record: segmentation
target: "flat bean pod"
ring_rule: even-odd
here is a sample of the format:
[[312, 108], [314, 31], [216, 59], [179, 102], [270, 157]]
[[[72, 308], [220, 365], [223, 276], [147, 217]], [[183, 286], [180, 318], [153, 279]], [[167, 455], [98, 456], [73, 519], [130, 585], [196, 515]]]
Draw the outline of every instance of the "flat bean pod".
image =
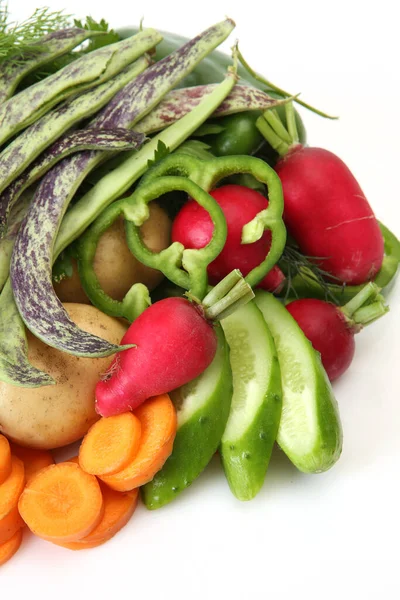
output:
[[16, 65], [11, 65], [9, 60], [5, 60], [0, 67], [0, 104], [4, 102], [12, 96], [15, 90], [23, 78], [38, 68], [55, 59], [67, 53], [87, 39], [101, 34], [101, 32], [87, 30], [79, 28], [68, 28], [53, 32], [45, 36], [33, 45], [38, 47], [39, 51], [30, 57], [24, 57], [24, 61]]
[[[9, 138], [34, 122], [49, 111], [55, 105], [72, 95], [89, 89], [109, 79], [153, 46], [157, 36], [159, 41], [162, 37], [151, 29], [140, 32], [135, 36], [114, 44], [106, 46], [85, 55], [36, 84], [27, 88], [1, 105], [0, 110], [0, 145], [4, 144]], [[116, 70], [115, 65], [120, 65]]]
[[[10, 210], [24, 190], [41, 177], [56, 163], [70, 153], [67, 142], [70, 138], [63, 138], [51, 146], [53, 142], [79, 121], [92, 115], [102, 108], [121, 89], [144, 70], [149, 64], [149, 57], [145, 55], [127, 67], [115, 77], [92, 90], [85, 92], [54, 109], [32, 125], [7, 146], [0, 155], [0, 187], [3, 191], [0, 197], [0, 215], [5, 214]], [[49, 145], [48, 150], [39, 156]]]

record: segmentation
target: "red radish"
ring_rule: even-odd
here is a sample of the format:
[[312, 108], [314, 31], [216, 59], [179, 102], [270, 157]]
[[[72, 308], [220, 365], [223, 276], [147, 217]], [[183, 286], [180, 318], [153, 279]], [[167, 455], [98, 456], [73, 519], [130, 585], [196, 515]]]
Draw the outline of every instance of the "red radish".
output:
[[[382, 298], [378, 296], [379, 290], [374, 284], [368, 284], [351, 300], [343, 308], [321, 300], [309, 298], [296, 300], [288, 304], [286, 308], [298, 324], [315, 349], [320, 353], [322, 363], [330, 380], [335, 380], [347, 370], [353, 359], [355, 351], [354, 334], [359, 332], [363, 326], [375, 320], [387, 312], [388, 308], [384, 304]], [[365, 306], [361, 306], [373, 296], [374, 302]]]
[[384, 254], [383, 238], [376, 218], [357, 181], [343, 161], [331, 152], [319, 148], [303, 147], [298, 145], [291, 148], [287, 154], [279, 160], [275, 168], [282, 182], [284, 197], [284, 220], [290, 233], [298, 244], [301, 250], [306, 256], [325, 259], [317, 261], [321, 267], [342, 282], [353, 285], [361, 284], [370, 280], [375, 276], [381, 267]]
[[211, 363], [215, 355], [217, 347], [217, 338], [214, 329], [213, 321], [222, 318], [234, 310], [236, 303], [241, 304], [252, 299], [255, 295], [237, 271], [230, 275], [207, 295], [202, 304], [193, 303], [185, 298], [174, 297], [161, 300], [147, 308], [131, 325], [121, 340], [121, 344], [134, 344], [134, 347], [118, 353], [102, 381], [98, 382], [95, 393], [97, 412], [105, 418], [134, 409], [148, 398], [170, 392], [199, 376]]
[[[268, 200], [260, 193], [252, 189], [239, 185], [230, 184], [217, 188], [210, 193], [220, 206], [226, 219], [228, 232], [226, 242], [222, 251], [218, 256], [208, 267], [208, 273], [210, 282], [213, 286], [234, 269], [239, 269], [244, 276], [264, 260], [270, 247], [271, 235], [269, 231], [265, 231], [260, 240], [251, 244], [242, 244], [241, 239], [243, 226], [252, 220], [258, 213], [267, 208]], [[202, 248], [211, 240], [214, 227], [209, 213], [194, 200], [189, 200], [182, 208], [174, 220], [172, 231], [172, 240], [180, 242], [187, 248]], [[279, 291], [282, 287], [285, 277], [279, 267], [275, 266], [263, 279], [258, 286], [268, 291]]]

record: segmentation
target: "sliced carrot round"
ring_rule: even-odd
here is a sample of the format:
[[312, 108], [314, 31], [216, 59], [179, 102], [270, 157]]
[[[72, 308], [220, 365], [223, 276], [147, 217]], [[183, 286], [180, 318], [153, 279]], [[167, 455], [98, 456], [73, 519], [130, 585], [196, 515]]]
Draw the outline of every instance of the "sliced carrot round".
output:
[[41, 537], [50, 541], [70, 542], [79, 540], [88, 535], [98, 524], [102, 518], [104, 509], [102, 495], [98, 481], [94, 476], [86, 473], [76, 464], [69, 462], [64, 462], [44, 468], [32, 479], [23, 492], [19, 501], [19, 513], [32, 532]]
[[13, 455], [11, 459], [12, 465], [11, 472], [7, 479], [0, 485], [0, 520], [4, 519], [17, 504], [21, 494], [24, 488], [25, 482], [24, 466], [22, 461]]
[[11, 446], [12, 454], [18, 457], [18, 458], [24, 462], [26, 483], [27, 483], [42, 469], [55, 463], [52, 454], [48, 451], [23, 447], [11, 442]]
[[0, 566], [4, 565], [7, 561], [11, 559], [20, 547], [22, 540], [23, 533], [22, 532], [22, 528], [15, 533], [13, 537], [3, 544], [0, 545]]
[[139, 419], [130, 412], [106, 418], [102, 418], [91, 427], [84, 438], [80, 448], [79, 457], [79, 462], [82, 469], [91, 474], [100, 476], [115, 473], [123, 469], [133, 460], [138, 451], [141, 434], [141, 424]]
[[89, 549], [98, 547], [110, 540], [114, 536], [109, 536], [95, 542], [89, 542], [85, 543], [84, 541], [74, 542], [57, 543], [57, 545], [68, 549], [76, 551]]
[[96, 547], [111, 539], [128, 523], [136, 508], [138, 500], [139, 490], [136, 489], [130, 492], [124, 493], [117, 492], [109, 488], [104, 484], [100, 484], [103, 493], [104, 509], [103, 518], [94, 530], [87, 536], [77, 542], [63, 543], [61, 545], [70, 549], [76, 550]]
[[15, 533], [25, 525], [19, 513], [17, 503], [14, 508], [9, 512], [7, 516], [0, 520], [0, 544], [2, 544], [9, 540]]
[[156, 473], [160, 470], [171, 453], [176, 433], [177, 425], [176, 411], [170, 398], [166, 393], [148, 400], [135, 410], [135, 414], [141, 422], [142, 432], [139, 449], [133, 461], [124, 469], [112, 475], [102, 476], [101, 478], [108, 486], [117, 491], [128, 491], [143, 485], [152, 479]]
[[116, 534], [126, 525], [133, 514], [136, 508], [138, 501], [139, 490], [136, 489], [126, 493], [117, 492], [109, 488], [104, 484], [100, 484], [102, 490], [104, 505], [104, 511], [103, 518], [94, 530], [87, 536], [78, 543], [85, 543], [85, 544], [102, 540], [106, 537], [111, 538]]
[[9, 443], [6, 437], [0, 434], [0, 485], [7, 479], [11, 472], [11, 465], [12, 467], [11, 458], [11, 451]]

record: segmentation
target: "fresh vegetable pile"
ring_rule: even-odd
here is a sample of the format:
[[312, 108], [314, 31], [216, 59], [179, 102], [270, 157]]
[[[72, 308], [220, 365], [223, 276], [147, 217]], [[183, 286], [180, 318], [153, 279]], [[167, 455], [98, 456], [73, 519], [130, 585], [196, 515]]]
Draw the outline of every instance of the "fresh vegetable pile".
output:
[[[90, 18], [83, 24], [40, 9], [23, 25], [9, 26], [5, 9], [1, 7], [0, 44], [0, 566], [13, 556], [20, 546], [24, 526], [43, 539], [72, 550], [90, 549], [107, 542], [130, 521], [140, 494], [148, 509], [163, 507], [191, 485], [218, 451], [231, 492], [240, 500], [252, 500], [263, 486], [275, 442], [302, 473], [319, 473], [330, 469], [341, 456], [343, 430], [331, 383], [348, 369], [355, 353], [354, 334], [389, 311], [382, 291], [395, 279], [400, 261], [400, 241], [376, 218], [356, 179], [341, 159], [325, 149], [307, 146], [305, 129], [294, 102], [326, 118], [330, 117], [270, 83], [252, 70], [235, 44], [231, 59], [215, 50], [236, 26], [229, 18], [189, 40], [147, 28], [116, 32]], [[77, 456], [55, 465], [51, 451], [83, 439]]]

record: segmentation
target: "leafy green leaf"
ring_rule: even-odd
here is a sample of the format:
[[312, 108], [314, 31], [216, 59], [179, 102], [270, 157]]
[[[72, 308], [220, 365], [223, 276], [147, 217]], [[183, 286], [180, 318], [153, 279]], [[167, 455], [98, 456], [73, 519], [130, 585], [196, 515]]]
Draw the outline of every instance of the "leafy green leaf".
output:
[[72, 277], [73, 273], [73, 264], [72, 260], [77, 258], [77, 253], [76, 249], [75, 244], [71, 244], [60, 254], [53, 266], [53, 282], [58, 283], [68, 277]]
[[147, 163], [148, 167], [149, 167], [158, 162], [170, 154], [170, 150], [165, 144], [162, 140], [159, 140], [157, 148], [154, 154], [154, 158], [150, 160], [149, 159]]
[[14, 23], [9, 21], [8, 3], [4, 0], [0, 0], [0, 63], [6, 60], [10, 63], [6, 65], [10, 68], [14, 65], [20, 64], [24, 59], [27, 53], [32, 54], [37, 54], [43, 51], [43, 47], [37, 43], [42, 37], [52, 32], [69, 26], [71, 18], [60, 11], [52, 12], [47, 8], [36, 9], [32, 15], [26, 20], [20, 23]]
[[102, 35], [90, 40], [86, 48], [82, 50], [83, 53], [87, 53], [110, 44], [120, 41], [120, 35], [113, 30], [109, 28], [109, 24], [102, 18], [100, 22], [96, 22], [91, 16], [87, 16], [84, 23], [80, 20], [74, 19], [75, 26], [86, 30], [100, 32], [104, 32], [104, 35]]

